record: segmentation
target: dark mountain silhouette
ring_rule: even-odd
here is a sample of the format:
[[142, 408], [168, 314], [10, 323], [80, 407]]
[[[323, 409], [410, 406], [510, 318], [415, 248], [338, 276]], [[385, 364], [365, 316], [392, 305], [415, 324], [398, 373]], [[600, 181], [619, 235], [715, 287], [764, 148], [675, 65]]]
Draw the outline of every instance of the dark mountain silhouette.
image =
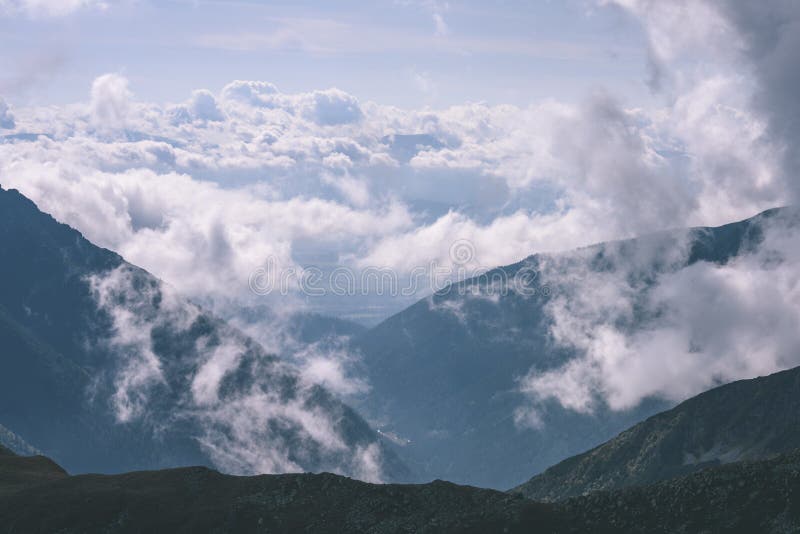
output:
[[797, 532], [800, 527], [800, 452], [795, 451], [766, 461], [728, 464], [650, 486], [614, 491], [603, 491], [553, 504], [540, 504], [519, 496], [438, 481], [421, 485], [374, 485], [331, 474], [300, 474], [235, 477], [200, 467], [110, 475], [68, 475], [56, 464], [44, 457], [18, 457], [0, 450], [0, 532], [87, 534], [106, 532], [277, 533], [485, 533], [489, 532], [558, 534], [577, 533], [712, 533]]
[[45, 457], [4, 456], [0, 454], [0, 532], [124, 533], [153, 532], [215, 532], [328, 533], [361, 532], [387, 533], [406, 532], [422, 533], [549, 532], [543, 529], [553, 519], [549, 507], [496, 491], [460, 486], [440, 481], [425, 485], [374, 485], [331, 474], [301, 474], [236, 477], [199, 467], [110, 475], [80, 475], [71, 477]]
[[556, 506], [561, 524], [553, 532], [582, 534], [589, 532], [600, 534], [636, 533], [647, 534], [704, 533], [794, 533], [800, 531], [800, 451], [794, 451], [768, 460], [739, 462], [707, 469], [685, 476], [646, 486], [613, 491], [602, 491], [560, 502]]

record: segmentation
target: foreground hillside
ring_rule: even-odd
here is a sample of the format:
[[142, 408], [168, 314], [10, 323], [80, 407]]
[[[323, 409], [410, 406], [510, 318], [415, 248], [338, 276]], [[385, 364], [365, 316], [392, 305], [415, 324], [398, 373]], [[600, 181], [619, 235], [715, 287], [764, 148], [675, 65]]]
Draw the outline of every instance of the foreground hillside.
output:
[[373, 485], [330, 474], [302, 474], [235, 477], [198, 467], [113, 475], [82, 475], [70, 477], [44, 457], [23, 458], [0, 455], [0, 532], [54, 532], [71, 533], [208, 532], [335, 533], [358, 532], [391, 533], [402, 532], [429, 533], [454, 532], [546, 532], [552, 517], [551, 509], [516, 496], [438, 481], [424, 485]]
[[541, 504], [513, 495], [438, 481], [422, 485], [373, 485], [330, 474], [304, 474], [233, 477], [200, 467], [111, 475], [81, 475], [71, 477], [45, 457], [18, 457], [0, 449], [0, 533], [190, 532], [353, 533], [526, 533], [530, 534], [603, 533], [686, 533], [709, 532], [752, 533], [787, 533], [800, 531], [800, 451], [766, 461], [734, 463], [646, 487], [597, 493], [555, 504]]
[[753, 462], [740, 462], [704, 470], [690, 475], [649, 486], [597, 493], [568, 500], [556, 506], [562, 520], [557, 532], [610, 534], [625, 533], [659, 534], [694, 533], [786, 534], [800, 532], [800, 450], [768, 460]]
[[800, 448], [800, 367], [764, 377], [730, 383], [706, 392], [684, 402], [673, 409], [656, 415], [624, 432], [601, 446], [557, 464], [513, 490], [529, 498], [542, 501], [555, 501], [596, 491], [648, 484], [715, 465], [737, 461], [761, 459]]

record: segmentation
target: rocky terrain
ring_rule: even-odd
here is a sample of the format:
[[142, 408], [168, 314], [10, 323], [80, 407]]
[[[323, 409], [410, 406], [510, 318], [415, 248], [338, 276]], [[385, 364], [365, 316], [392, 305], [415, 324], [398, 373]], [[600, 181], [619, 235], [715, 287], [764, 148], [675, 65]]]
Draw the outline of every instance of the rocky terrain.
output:
[[423, 533], [550, 532], [554, 518], [551, 507], [500, 492], [456, 485], [439, 481], [423, 485], [374, 485], [331, 474], [298, 474], [234, 477], [201, 467], [111, 475], [80, 475], [71, 477], [44, 457], [25, 458], [6, 454], [0, 457], [0, 533], [76, 533], [206, 532], [335, 533], [354, 532], [391, 533], [404, 532]]
[[800, 367], [764, 377], [730, 383], [700, 394], [670, 410], [656, 415], [622, 433], [615, 438], [589, 451], [561, 462], [513, 490], [533, 499], [544, 501], [554, 501], [595, 491], [647, 484], [671, 478], [711, 466], [747, 459], [761, 459], [800, 448]]
[[542, 504], [514, 495], [439, 481], [420, 485], [374, 485], [331, 474], [298, 474], [233, 477], [200, 467], [110, 475], [69, 475], [46, 457], [21, 457], [0, 449], [0, 533], [136, 533], [141, 532], [242, 533], [259, 532], [282, 533], [528, 533], [533, 534], [610, 533], [791, 533], [800, 531], [800, 450], [760, 462], [736, 462], [649, 486], [613, 491], [603, 491], [553, 504]]
[[557, 505], [561, 521], [558, 532], [583, 533], [640, 533], [645, 534], [736, 533], [747, 534], [762, 533], [779, 534], [800, 532], [800, 451], [795, 451], [769, 460], [754, 462], [740, 462], [708, 469], [683, 477], [648, 486], [615, 491], [605, 491], [571, 499]]

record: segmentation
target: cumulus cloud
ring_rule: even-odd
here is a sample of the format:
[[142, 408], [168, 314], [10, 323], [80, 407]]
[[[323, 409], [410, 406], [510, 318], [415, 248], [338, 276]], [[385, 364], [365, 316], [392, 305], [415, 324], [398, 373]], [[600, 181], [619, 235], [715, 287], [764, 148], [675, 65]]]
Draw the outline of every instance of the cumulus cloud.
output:
[[282, 110], [287, 113], [316, 123], [325, 126], [330, 126], [357, 122], [364, 116], [356, 98], [336, 88], [292, 95], [281, 93], [276, 86], [268, 82], [246, 81], [239, 80], [228, 84], [222, 91], [222, 98], [230, 102], [236, 102], [262, 108]]
[[168, 112], [172, 115], [173, 123], [180, 124], [197, 120], [202, 121], [220, 121], [224, 120], [224, 114], [220, 109], [214, 95], [210, 91], [203, 89], [193, 91], [190, 99], [185, 104], [174, 107]]
[[7, 129], [11, 129], [15, 128], [15, 120], [10, 108], [4, 99], [0, 96], [0, 128]]
[[[757, 180], [749, 180], [772, 189], [782, 186], [794, 201], [797, 197], [795, 173], [798, 161], [796, 140], [800, 132], [797, 127], [800, 108], [792, 95], [797, 92], [800, 81], [796, 75], [799, 60], [795, 52], [798, 44], [797, 29], [800, 24], [800, 7], [794, 2], [779, 0], [755, 4], [744, 1], [719, 2], [701, 1], [657, 2], [649, 0], [615, 0], [611, 3], [621, 5], [639, 18], [650, 40], [650, 59], [661, 77], [671, 79], [667, 87], [658, 87], [676, 98], [698, 97], [706, 89], [714, 90], [726, 84], [733, 89], [722, 98], [716, 93], [716, 106], [707, 106], [706, 110], [731, 111], [742, 115], [737, 122], [746, 129], [744, 138], [751, 139], [754, 125], [760, 135], [751, 145], [759, 152], [766, 147], [775, 152], [769, 156], [780, 166], [768, 180], [763, 175]], [[736, 171], [736, 161], [727, 168]]]
[[755, 75], [757, 87], [754, 97], [755, 108], [765, 116], [768, 124], [767, 133], [771, 141], [778, 143], [782, 153], [784, 179], [791, 185], [795, 200], [800, 190], [796, 176], [797, 170], [800, 165], [800, 152], [797, 141], [800, 136], [800, 105], [795, 96], [800, 90], [800, 58], [797, 53], [800, 43], [800, 4], [787, 0], [783, 0], [757, 5], [742, 0], [720, 4], [718, 7], [730, 24], [734, 26], [744, 42], [742, 51]]
[[100, 129], [110, 129], [124, 127], [127, 121], [132, 95], [128, 88], [128, 80], [120, 75], [111, 73], [100, 76], [94, 80], [91, 89], [90, 110], [93, 124]]
[[19, 188], [59, 218], [195, 296], [235, 294], [246, 286], [249, 273], [271, 256], [283, 267], [294, 267], [293, 242], [318, 239], [338, 250], [338, 260], [352, 267], [381, 266], [407, 272], [436, 260], [448, 264], [450, 244], [460, 239], [470, 240], [476, 248], [475, 264], [485, 267], [514, 262], [533, 252], [563, 250], [604, 240], [687, 224], [720, 224], [784, 202], [785, 188], [774, 165], [776, 149], [763, 141], [764, 123], [748, 109], [740, 85], [725, 77], [712, 78], [681, 95], [665, 110], [630, 109], [602, 92], [575, 107], [547, 100], [524, 109], [503, 105], [470, 104], [439, 110], [406, 110], [366, 103], [335, 89], [287, 95], [268, 82], [235, 81], [222, 88], [219, 99], [207, 90], [196, 91], [186, 103], [171, 107], [133, 101], [126, 79], [114, 74], [100, 76], [93, 84], [89, 115], [79, 105], [57, 109], [26, 109], [16, 122], [26, 131], [47, 133], [47, 137], [1, 146], [3, 183]]

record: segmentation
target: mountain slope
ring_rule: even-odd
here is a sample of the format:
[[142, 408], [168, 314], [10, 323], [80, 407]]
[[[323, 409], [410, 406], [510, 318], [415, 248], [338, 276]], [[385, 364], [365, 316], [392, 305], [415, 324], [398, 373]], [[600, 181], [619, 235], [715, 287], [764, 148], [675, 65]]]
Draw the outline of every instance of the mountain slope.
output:
[[56, 532], [69, 533], [132, 532], [259, 532], [480, 533], [491, 532], [560, 534], [592, 532], [666, 534], [708, 532], [751, 533], [758, 532], [787, 533], [800, 531], [800, 450], [765, 461], [733, 463], [645, 487], [599, 492], [550, 505], [536, 503], [521, 497], [439, 481], [421, 485], [373, 485], [330, 474], [267, 475], [254, 477], [231, 477], [200, 467], [111, 475], [82, 475], [70, 477], [45, 457], [15, 457], [0, 449], [0, 532]]
[[406, 532], [424, 533], [473, 532], [544, 532], [552, 517], [549, 507], [498, 492], [440, 482], [425, 485], [373, 485], [330, 474], [267, 475], [252, 477], [233, 477], [200, 467], [129, 473], [121, 475], [83, 475], [68, 477], [41, 458], [0, 457], [0, 532], [54, 532], [73, 533], [116, 532], [261, 532], [284, 533], [307, 532], [322, 533], [361, 532], [385, 533]]
[[800, 448], [800, 367], [764, 377], [739, 381], [718, 387], [684, 402], [670, 410], [652, 417], [596, 448], [555, 465], [513, 490], [527, 497], [542, 501], [554, 501], [595, 491], [647, 484], [684, 474], [717, 464], [749, 459], [759, 459]]
[[800, 451], [794, 451], [768, 460], [753, 462], [739, 462], [706, 469], [689, 475], [647, 486], [614, 491], [602, 491], [564, 501], [555, 506], [561, 519], [559, 527], [553, 532], [582, 534], [588, 532], [600, 534], [637, 533], [645, 534], [708, 533], [795, 533], [800, 531]]
[[[665, 402], [648, 398], [633, 409], [612, 411], [601, 405], [593, 414], [579, 414], [552, 403], [538, 406], [538, 419], [529, 424], [519, 415], [529, 398], [521, 393], [519, 380], [533, 370], [545, 373], [580, 355], [572, 348], [554, 344], [551, 333], [552, 320], [547, 307], [553, 295], [562, 291], [557, 282], [571, 270], [584, 272], [590, 285], [592, 275], [625, 272], [634, 266], [642, 285], [652, 284], [661, 273], [673, 272], [704, 261], [720, 265], [757, 246], [763, 234], [762, 224], [782, 212], [771, 210], [753, 218], [721, 227], [671, 231], [613, 243], [606, 243], [563, 254], [534, 255], [521, 262], [451, 286], [415, 304], [358, 337], [353, 342], [354, 349], [363, 353], [364, 371], [373, 389], [360, 405], [360, 410], [386, 433], [397, 437], [399, 454], [426, 479], [441, 478], [488, 487], [507, 488], [521, 483], [526, 472], [536, 473], [562, 459], [603, 442], [630, 425], [670, 406]], [[633, 307], [633, 322], [644, 320]]]
[[392, 479], [406, 477], [405, 469], [363, 419], [324, 388], [304, 380], [302, 376], [239, 331], [199, 307], [189, 303], [150, 274], [127, 263], [115, 253], [92, 245], [78, 232], [43, 213], [18, 192], [0, 190], [0, 295], [0, 425], [74, 472], [112, 472], [183, 465], [208, 465], [239, 473], [312, 470], [330, 470], [370, 479]]

